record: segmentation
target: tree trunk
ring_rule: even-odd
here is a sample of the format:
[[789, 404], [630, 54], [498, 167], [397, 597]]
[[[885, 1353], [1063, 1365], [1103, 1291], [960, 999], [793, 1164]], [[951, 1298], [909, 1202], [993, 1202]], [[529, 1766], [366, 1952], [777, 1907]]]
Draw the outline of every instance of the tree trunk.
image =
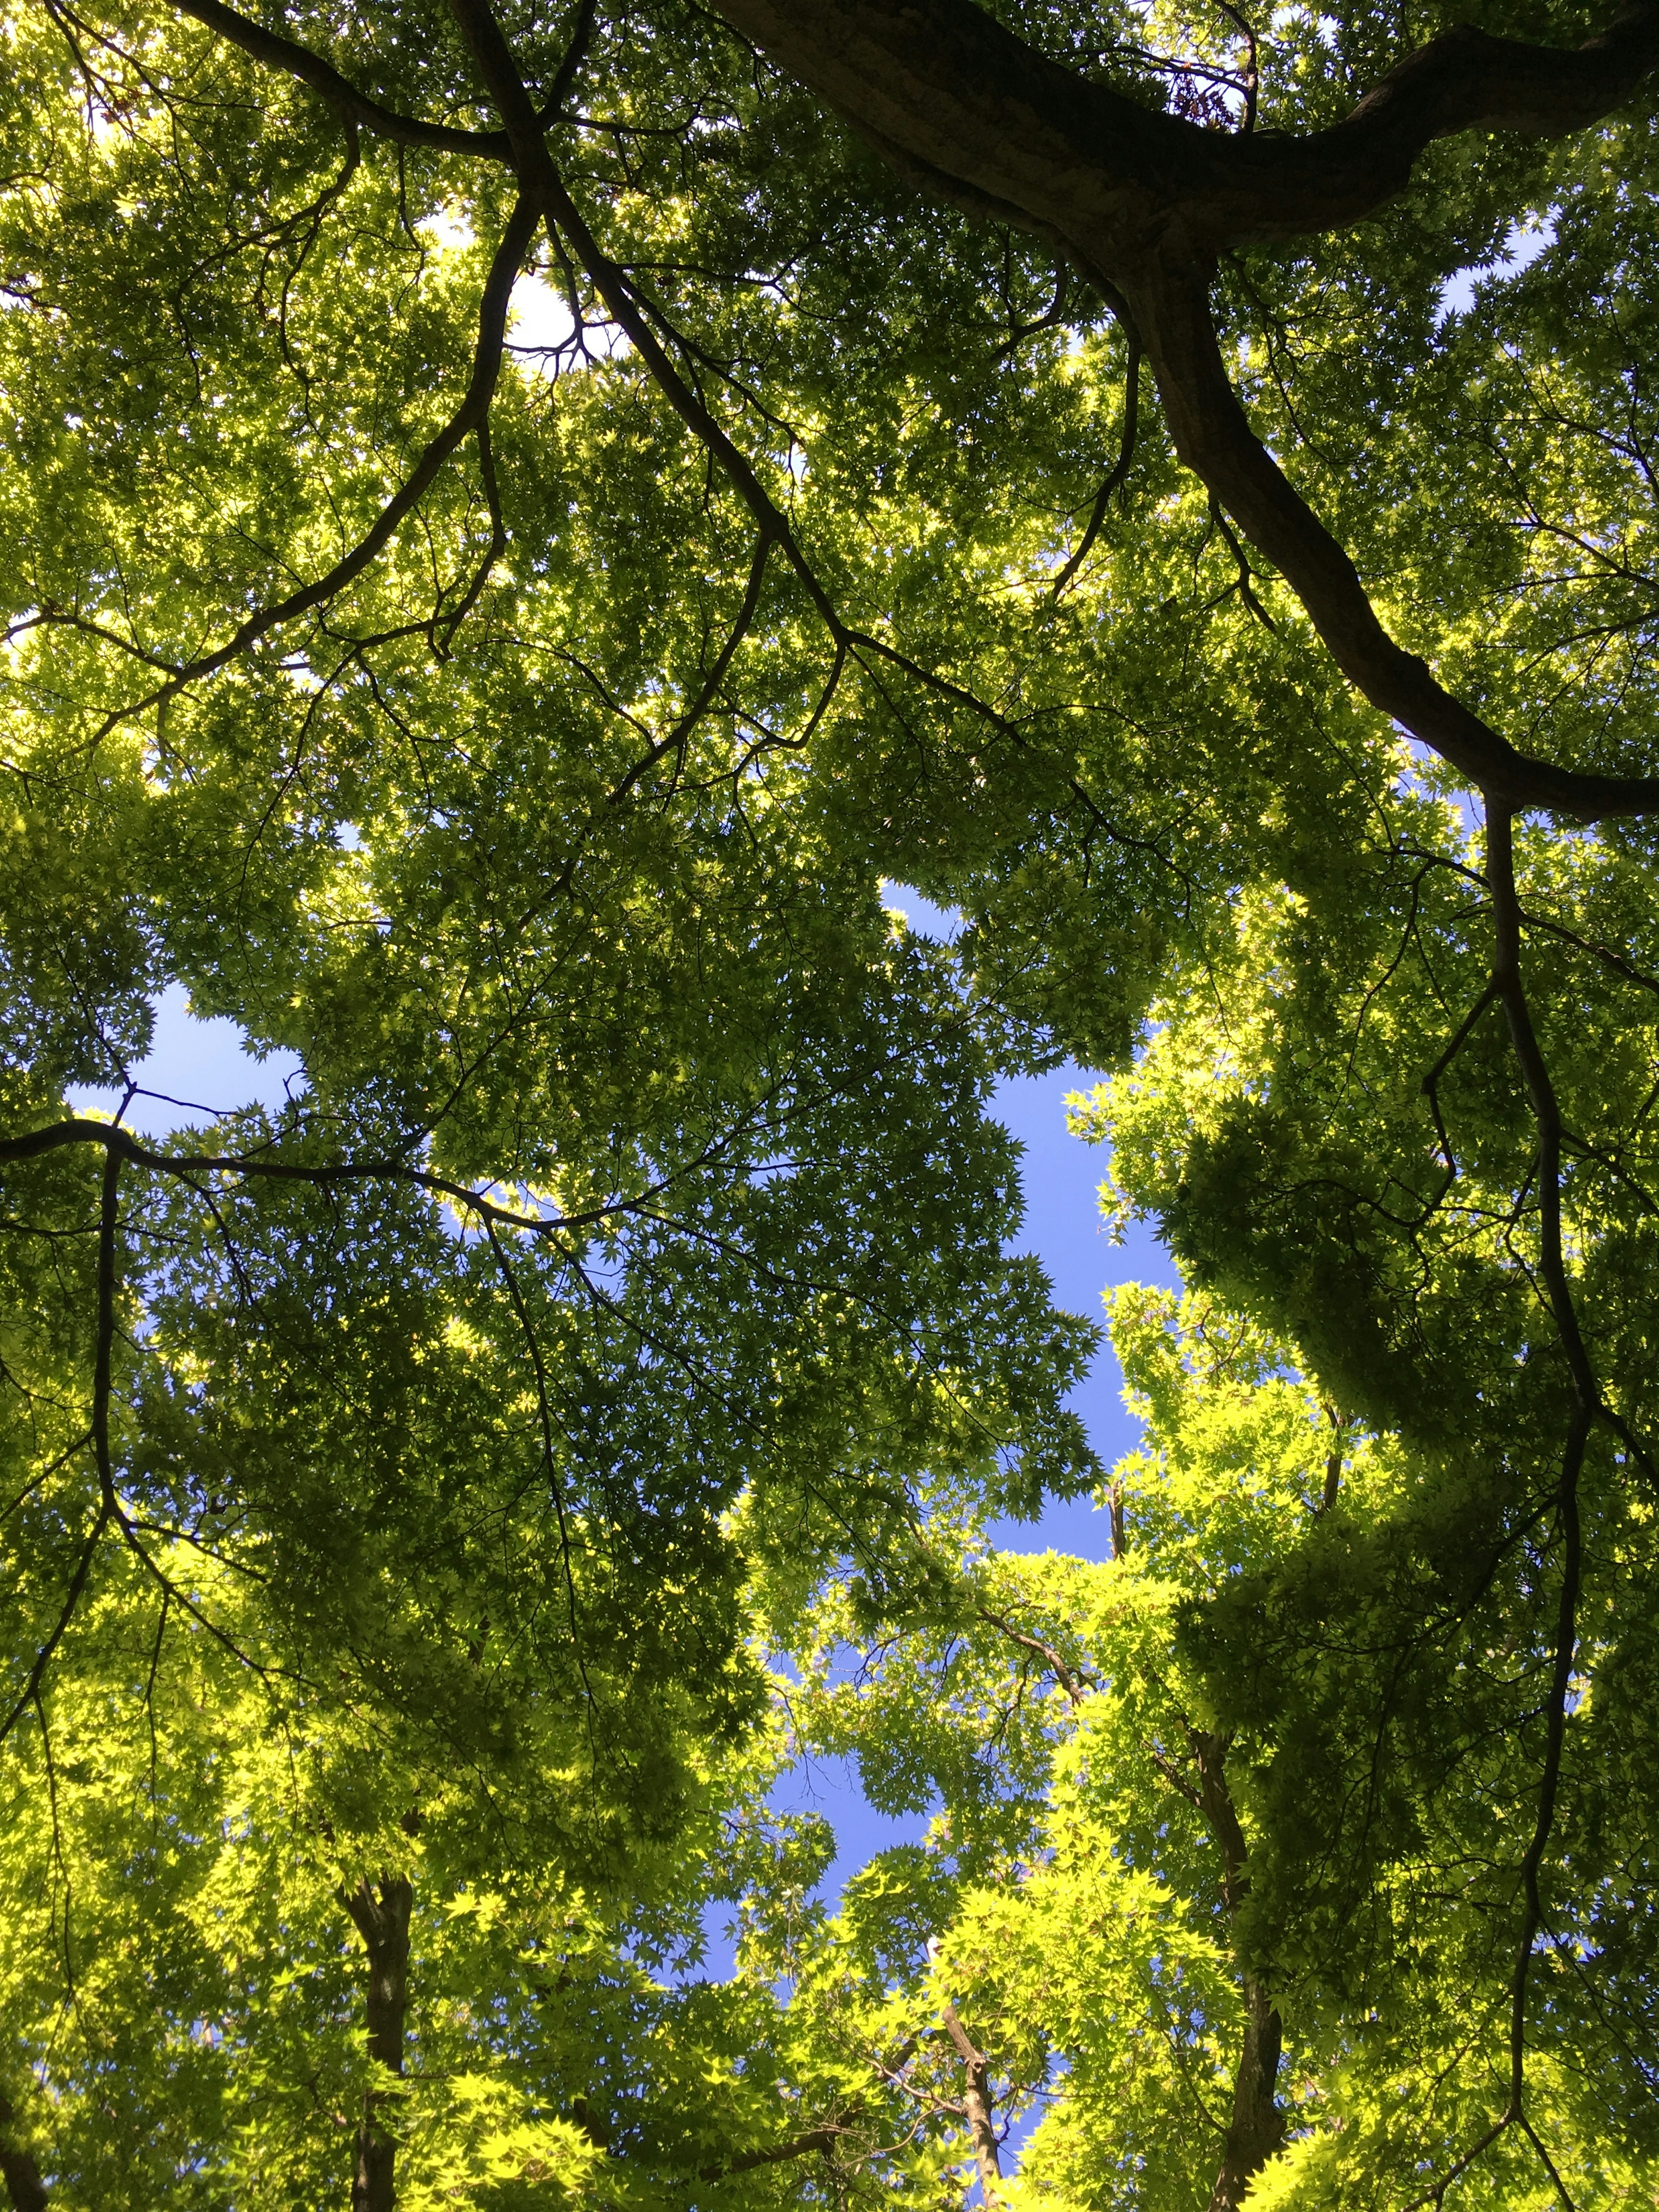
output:
[[1000, 2152], [995, 2132], [987, 2057], [973, 2045], [962, 2024], [953, 2003], [947, 2002], [943, 2008], [944, 2023], [951, 2041], [963, 2062], [966, 2077], [963, 2108], [974, 2148], [983, 2203], [988, 2212], [994, 2212], [1001, 2201]]
[[[407, 1877], [383, 1876], [378, 1897], [367, 1878], [352, 1893], [341, 1893], [341, 1901], [362, 1935], [369, 1958], [367, 2000], [368, 2046], [370, 2057], [398, 2075], [403, 2073], [410, 1921], [412, 1904], [412, 1884]], [[380, 2124], [380, 2114], [392, 2093], [371, 2091], [366, 2094], [364, 2112], [356, 2142], [350, 2212], [395, 2212], [395, 2140]]]
[[[1242, 1978], [1246, 2021], [1235, 2081], [1232, 2114], [1225, 2134], [1223, 2159], [1210, 2198], [1209, 2212], [1236, 2212], [1253, 2178], [1282, 2145], [1285, 2119], [1276, 2101], [1275, 2088], [1282, 2039], [1280, 2016], [1261, 1984], [1246, 1968]], [[1236, 1918], [1248, 1890], [1245, 1839], [1227, 1782], [1224, 1764], [1228, 1736], [1192, 1729], [1188, 1734], [1199, 1772], [1200, 1802], [1222, 1855], [1222, 1899], [1230, 1918]]]
[[1235, 2081], [1232, 2117], [1226, 2133], [1222, 2165], [1212, 2192], [1208, 2212], [1237, 2212], [1254, 2177], [1281, 2146], [1285, 2120], [1273, 2094], [1281, 2046], [1281, 2018], [1260, 1983], [1247, 1976], [1243, 1987], [1246, 2015], [1243, 2045]]
[[48, 2197], [33, 2154], [14, 2144], [12, 2131], [15, 2113], [9, 2100], [0, 2095], [0, 2179], [3, 2180], [11, 2212], [47, 2212]]

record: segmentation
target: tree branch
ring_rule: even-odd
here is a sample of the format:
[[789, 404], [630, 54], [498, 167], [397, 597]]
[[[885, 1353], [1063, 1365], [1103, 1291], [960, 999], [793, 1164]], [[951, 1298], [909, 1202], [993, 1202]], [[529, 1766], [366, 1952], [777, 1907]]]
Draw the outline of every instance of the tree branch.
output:
[[306, 1164], [274, 1158], [234, 1155], [190, 1156], [161, 1153], [144, 1146], [118, 1124], [71, 1117], [19, 1137], [0, 1139], [0, 1164], [32, 1158], [73, 1144], [97, 1144], [130, 1164], [186, 1180], [196, 1176], [219, 1173], [325, 1187], [343, 1182], [391, 1180], [423, 1189], [493, 1224], [546, 1236], [594, 1225], [645, 1207], [669, 1186], [662, 1182], [634, 1196], [578, 1212], [546, 1216], [526, 1213], [498, 1204], [483, 1193], [396, 1159]]
[[836, 2141], [836, 2130], [827, 2126], [796, 2136], [776, 2145], [738, 2154], [725, 2163], [699, 2169], [698, 2178], [704, 2182], [714, 2182], [732, 2175], [790, 2160], [817, 2152], [829, 2153]]
[[1659, 780], [1579, 774], [1524, 755], [1443, 688], [1423, 660], [1398, 646], [1381, 623], [1350, 557], [1308, 507], [1256, 437], [1225, 374], [1210, 311], [1208, 270], [1151, 261], [1127, 285], [1178, 453], [1289, 581], [1341, 670], [1371, 703], [1439, 753], [1482, 790], [1491, 806], [1545, 806], [1582, 816], [1659, 809]]
[[837, 642], [844, 628], [779, 507], [761, 483], [752, 465], [673, 364], [637, 302], [623, 270], [605, 254], [567, 190], [547, 147], [543, 126], [515, 60], [486, 0], [450, 0], [450, 7], [482, 78], [505, 124], [515, 173], [550, 225], [568, 240], [614, 320], [628, 337], [665, 397], [716, 460], [769, 538], [778, 543]]
[[1555, 1091], [1535, 1030], [1521, 969], [1522, 915], [1515, 873], [1512, 816], [1506, 808], [1491, 808], [1487, 822], [1487, 881], [1492, 896], [1495, 941], [1491, 990], [1504, 1007], [1539, 1139], [1540, 1273], [1568, 1368], [1574, 1402], [1553, 1500], [1562, 1553], [1545, 1749], [1531, 1834], [1521, 1866], [1522, 1923], [1510, 1984], [1509, 2097], [1504, 2112], [1415, 2203], [1443, 2205], [1447, 2190], [1505, 2130], [1516, 2127], [1528, 2137], [1566, 2212], [1574, 2212], [1572, 2200], [1526, 2111], [1527, 2000], [1534, 1949], [1544, 1923], [1540, 1877], [1557, 1807], [1577, 1644], [1577, 1619], [1583, 1568], [1578, 1489], [1589, 1431], [1597, 1416], [1606, 1417], [1566, 1270], [1559, 1190], [1564, 1128]]
[[1132, 331], [1129, 336], [1121, 433], [1118, 456], [1097, 494], [1085, 532], [1076, 549], [1060, 572], [1052, 588], [1052, 599], [1058, 600], [1088, 556], [1103, 523], [1110, 500], [1125, 479], [1133, 459], [1137, 435], [1140, 366], [1143, 349], [1138, 335]]
[[[373, 562], [438, 476], [442, 466], [471, 433], [484, 428], [503, 358], [505, 325], [511, 293], [539, 217], [535, 201], [521, 195], [496, 250], [480, 301], [479, 330], [467, 392], [449, 420], [428, 442], [409, 476], [356, 546], [319, 579], [249, 617], [223, 646], [180, 667], [172, 679], [132, 707], [118, 709], [106, 719], [100, 736], [133, 714], [163, 706], [189, 685], [219, 671], [277, 627], [328, 602]], [[479, 587], [476, 582], [461, 611]]]
[[1147, 241], [1174, 216], [1188, 249], [1211, 255], [1230, 246], [1329, 230], [1362, 220], [1404, 187], [1420, 154], [1436, 140], [1475, 129], [1553, 137], [1589, 126], [1626, 101], [1659, 64], [1659, 4], [1645, 0], [1624, 9], [1607, 31], [1576, 49], [1557, 50], [1459, 28], [1433, 40], [1387, 72], [1341, 123], [1310, 135], [1215, 132], [1088, 80], [1037, 52], [969, 0], [716, 0], [718, 13], [795, 78], [814, 89], [880, 149], [946, 179], [985, 207], [1014, 210], [1027, 227], [1067, 238], [1090, 255], [1103, 237]]
[[[405, 2019], [408, 2000], [409, 1934], [413, 1893], [409, 1877], [383, 1875], [378, 1896], [366, 1876], [353, 1891], [336, 1893], [363, 1940], [369, 1960], [366, 2004], [368, 2054], [371, 2061], [396, 2075], [404, 2074]], [[397, 2092], [369, 2090], [365, 2095], [362, 2118], [358, 2130], [350, 2212], [394, 2212], [396, 2137], [382, 2124], [382, 2116]]]
[[1072, 1669], [1050, 1645], [1014, 1626], [1008, 1620], [984, 1607], [977, 1607], [978, 1617], [1017, 1644], [1041, 1657], [1074, 1709], [1082, 1706], [1085, 1690], [1095, 1686], [1087, 1676]]
[[[1242, 1959], [1239, 1963], [1244, 2022], [1221, 2164], [1212, 2192], [1208, 2212], [1237, 2212], [1255, 2177], [1283, 2142], [1286, 2120], [1275, 2096], [1282, 2039], [1281, 2018], [1263, 1983]], [[1222, 1899], [1229, 1918], [1236, 1920], [1249, 1888], [1247, 1844], [1225, 1772], [1226, 1734], [1197, 1729], [1189, 1721], [1185, 1724], [1199, 1777], [1198, 1800], [1223, 1857]]]
[[49, 2199], [33, 2153], [15, 2142], [12, 2132], [15, 2118], [15, 2110], [9, 2100], [0, 2094], [0, 2180], [3, 2180], [12, 2212], [47, 2212]]
[[362, 93], [331, 65], [306, 47], [266, 28], [216, 0], [174, 0], [179, 12], [197, 21], [256, 59], [305, 83], [340, 114], [367, 131], [403, 144], [507, 161], [510, 154], [504, 132], [480, 132], [433, 124], [391, 110]]
[[1001, 2203], [1000, 2149], [993, 2118], [994, 2105], [990, 2089], [988, 2057], [970, 2040], [951, 2001], [947, 1998], [940, 2008], [945, 2033], [963, 2061], [965, 2073], [964, 2108], [975, 2154], [983, 2205], [991, 2212]]
[[695, 699], [665, 736], [656, 741], [607, 795], [609, 804], [618, 804], [642, 777], [672, 751], [684, 758], [684, 750], [693, 732], [709, 709], [737, 651], [752, 625], [758, 605], [769, 550], [774, 539], [763, 531], [753, 555], [744, 597], [736, 619]]
[[1638, 0], [1602, 36], [1569, 53], [1456, 31], [1432, 42], [1384, 76], [1342, 124], [1308, 137], [1212, 132], [1088, 82], [1038, 53], [968, 0], [720, 0], [725, 18], [822, 95], [924, 185], [1057, 241], [1108, 296], [1123, 295], [1139, 327], [1180, 456], [1291, 586], [1343, 672], [1370, 702], [1440, 753], [1497, 804], [1552, 808], [1583, 817], [1659, 809], [1659, 779], [1580, 774], [1526, 757], [1441, 687], [1424, 661], [1401, 647], [1382, 626], [1349, 556], [1318, 520], [1255, 435], [1225, 374], [1208, 302], [1215, 255], [1234, 244], [1339, 228], [1370, 213], [1407, 181], [1415, 158], [1432, 139], [1479, 126], [1548, 134], [1583, 127], [1625, 100], [1659, 62], [1659, 0]]

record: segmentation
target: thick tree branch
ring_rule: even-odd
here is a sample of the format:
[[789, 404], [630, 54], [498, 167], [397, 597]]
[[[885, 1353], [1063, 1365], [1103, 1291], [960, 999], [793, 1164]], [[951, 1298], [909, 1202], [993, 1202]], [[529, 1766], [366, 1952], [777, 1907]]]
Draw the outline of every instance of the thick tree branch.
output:
[[827, 2127], [809, 2131], [775, 2145], [737, 2154], [725, 2163], [699, 2169], [699, 2179], [713, 2182], [734, 2175], [817, 2153], [827, 2153], [832, 2148], [837, 2131]]
[[1303, 500], [1256, 436], [1226, 376], [1210, 310], [1208, 269], [1150, 258], [1126, 284], [1178, 453], [1291, 584], [1342, 672], [1370, 702], [1456, 767], [1497, 805], [1547, 807], [1586, 817], [1659, 808], [1659, 780], [1580, 774], [1522, 754], [1441, 686], [1425, 661], [1400, 647], [1382, 625], [1350, 557]]
[[3, 2180], [11, 2212], [47, 2212], [49, 2199], [33, 2154], [14, 2140], [15, 2110], [9, 2100], [0, 2094], [0, 2180]]
[[[1237, 2212], [1256, 2173], [1283, 2142], [1285, 2120], [1275, 2094], [1282, 2040], [1281, 2018], [1261, 1980], [1241, 1960], [1241, 1991], [1245, 2015], [1239, 2057], [1235, 2073], [1232, 2110], [1225, 2133], [1221, 2165], [1212, 2188], [1208, 2212]], [[1188, 1723], [1187, 1730], [1199, 1778], [1198, 1800], [1221, 1854], [1221, 1896], [1229, 1917], [1236, 1920], [1248, 1892], [1247, 1843], [1225, 1772], [1226, 1734], [1198, 1729]]]
[[1293, 588], [1342, 671], [1370, 702], [1447, 759], [1496, 804], [1556, 809], [1583, 817], [1659, 808], [1659, 779], [1582, 775], [1524, 756], [1451, 695], [1382, 628], [1349, 556], [1319, 521], [1255, 436], [1224, 373], [1208, 300], [1216, 253], [1243, 241], [1338, 228], [1370, 212], [1407, 182], [1415, 159], [1433, 139], [1476, 127], [1553, 134], [1586, 126], [1630, 95], [1659, 61], [1659, 0], [1627, 9], [1604, 35], [1568, 53], [1458, 31], [1434, 41], [1389, 73], [1342, 124], [1302, 140], [1277, 133], [1217, 134], [1087, 82], [1035, 51], [966, 0], [720, 0], [725, 18], [822, 95], [925, 187], [1059, 241], [1095, 283], [1126, 299], [1151, 362], [1178, 453]]
[[1211, 254], [1231, 245], [1332, 229], [1363, 219], [1406, 185], [1416, 159], [1435, 140], [1476, 129], [1553, 137], [1589, 126], [1629, 99], [1659, 62], [1659, 5], [1647, 0], [1623, 9], [1607, 31], [1574, 51], [1527, 45], [1462, 27], [1432, 41], [1387, 73], [1340, 125], [1302, 137], [1276, 132], [1218, 133], [1086, 80], [1036, 51], [969, 0], [717, 0], [718, 13], [797, 79], [812, 88], [882, 149], [948, 179], [984, 206], [1017, 210], [1030, 225], [1089, 248], [1090, 240], [1150, 244], [1178, 228], [1189, 247]]
[[505, 134], [453, 128], [402, 115], [363, 94], [328, 63], [301, 45], [270, 31], [216, 0], [174, 0], [179, 12], [197, 21], [260, 62], [289, 75], [317, 93], [340, 114], [365, 130], [399, 143], [506, 162], [510, 158]]
[[1235, 2074], [1232, 2110], [1225, 2136], [1222, 2163], [1212, 2187], [1208, 2212], [1238, 2212], [1255, 2175], [1283, 2143], [1286, 2119], [1274, 2096], [1282, 2041], [1280, 2016], [1261, 1982], [1248, 1973], [1243, 1979], [1244, 2026], [1238, 2063]]

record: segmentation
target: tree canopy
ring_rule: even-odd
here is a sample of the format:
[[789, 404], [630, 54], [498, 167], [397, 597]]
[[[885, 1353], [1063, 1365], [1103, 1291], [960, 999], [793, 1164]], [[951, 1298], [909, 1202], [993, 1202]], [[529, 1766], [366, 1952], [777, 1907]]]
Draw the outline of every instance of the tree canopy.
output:
[[[1645, 2203], [1659, 2166], [1653, 1884], [1659, 915], [1655, 905], [1659, 5], [1241, 8], [1229, 1], [356, 0], [336, 7], [19, 0], [0, 67], [0, 534], [6, 625], [0, 922], [0, 1506], [4, 1513], [0, 2171], [14, 2207], [858, 2206], [981, 2197], [1012, 2212]], [[1073, 1117], [1104, 1150], [1108, 1214], [1156, 1223], [1188, 1288], [1109, 1301], [1145, 1447], [1104, 1470], [1066, 1399], [1101, 1342], [1017, 1244], [1021, 1158], [994, 1110], [999, 1079], [1073, 1060], [1098, 1074]], [[282, 1106], [138, 1099], [157, 995], [170, 987], [301, 1067]], [[779, 1810], [778, 1777], [812, 1755], [853, 1756], [874, 1803], [933, 1820], [823, 1904], [827, 1824]], [[1000, 1547], [995, 1528], [1092, 1492], [1114, 1555], [1087, 1562]], [[962, 917], [944, 943], [885, 911], [891, 880]]]

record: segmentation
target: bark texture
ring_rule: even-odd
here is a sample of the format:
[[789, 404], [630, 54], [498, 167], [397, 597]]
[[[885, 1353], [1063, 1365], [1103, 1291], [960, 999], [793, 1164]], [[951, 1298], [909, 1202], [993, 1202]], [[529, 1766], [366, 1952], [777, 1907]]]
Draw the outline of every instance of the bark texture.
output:
[[1223, 2160], [1210, 2197], [1209, 2212], [1237, 2212], [1254, 2177], [1282, 2145], [1285, 2130], [1285, 2116], [1276, 2101], [1275, 2087], [1282, 2041], [1280, 2017], [1261, 1983], [1248, 1976], [1244, 1981], [1245, 2024], [1240, 2057], [1235, 2077], [1232, 2112], [1224, 2142]]

